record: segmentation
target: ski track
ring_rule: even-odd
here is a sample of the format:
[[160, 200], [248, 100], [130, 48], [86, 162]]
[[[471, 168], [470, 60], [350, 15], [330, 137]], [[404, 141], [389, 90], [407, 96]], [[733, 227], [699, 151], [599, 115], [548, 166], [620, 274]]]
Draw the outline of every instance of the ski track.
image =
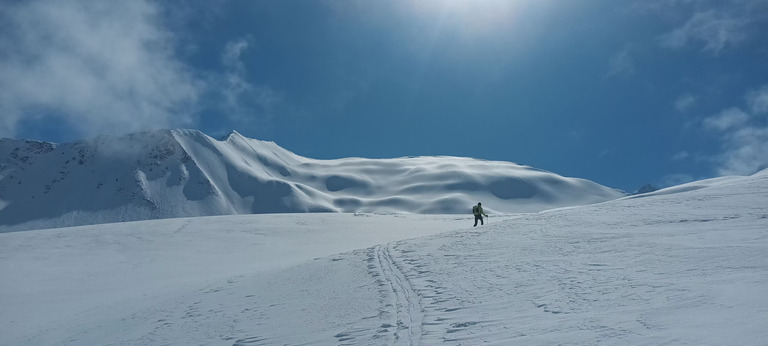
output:
[[[249, 272], [200, 283], [163, 294], [115, 304], [115, 309], [102, 307], [74, 315], [73, 320], [82, 322], [46, 327], [25, 338], [24, 344], [98, 344], [142, 345], [191, 344], [246, 346], [282, 344], [396, 345], [557, 344], [663, 344], [765, 344], [768, 301], [762, 293], [768, 278], [768, 239], [766, 235], [768, 182], [690, 193], [683, 202], [675, 195], [620, 200], [606, 204], [512, 217], [490, 225], [401, 240], [317, 258], [275, 271]], [[189, 222], [176, 228], [183, 234]]]
[[[394, 247], [393, 243], [373, 247], [371, 262], [375, 261], [379, 275], [373, 275], [379, 277], [379, 286], [389, 287], [390, 302], [383, 307], [388, 307], [392, 310], [395, 317], [396, 331], [394, 335], [396, 343], [404, 343], [410, 345], [419, 345], [422, 332], [422, 325], [425, 313], [420, 297], [405, 274], [398, 265], [393, 258], [392, 253]], [[382, 327], [388, 327], [385, 323]]]

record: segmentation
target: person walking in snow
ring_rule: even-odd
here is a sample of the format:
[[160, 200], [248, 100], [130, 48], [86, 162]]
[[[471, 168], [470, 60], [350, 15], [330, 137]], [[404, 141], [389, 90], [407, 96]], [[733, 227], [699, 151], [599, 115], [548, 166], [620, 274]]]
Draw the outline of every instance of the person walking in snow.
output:
[[474, 205], [472, 209], [475, 219], [473, 228], [477, 226], [478, 220], [480, 221], [481, 225], [483, 225], [483, 215], [487, 217], [488, 215], [484, 213], [482, 206], [483, 205], [479, 202], [475, 207]]

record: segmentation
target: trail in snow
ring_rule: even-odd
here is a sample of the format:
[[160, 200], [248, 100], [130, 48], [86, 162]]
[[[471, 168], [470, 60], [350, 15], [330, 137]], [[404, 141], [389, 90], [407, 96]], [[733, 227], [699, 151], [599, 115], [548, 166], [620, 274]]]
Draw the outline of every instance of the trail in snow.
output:
[[768, 283], [768, 175], [703, 190], [638, 199], [629, 199], [590, 206], [529, 215], [481, 229], [464, 230], [400, 242], [394, 258], [422, 298], [425, 314], [421, 343], [476, 344], [486, 343], [509, 344], [553, 344], [567, 342], [577, 344], [611, 343], [692, 344], [759, 344], [768, 337], [764, 328], [768, 320], [768, 300], [763, 293]]
[[421, 328], [424, 312], [420, 302], [421, 298], [414, 290], [407, 278], [395, 262], [391, 254], [392, 243], [380, 245], [372, 249], [377, 263], [377, 268], [381, 274], [380, 285], [388, 286], [390, 292], [393, 296], [391, 300], [386, 306], [391, 306], [394, 311], [396, 323], [395, 342], [404, 342], [410, 345], [419, 345], [421, 336]]
[[[494, 223], [472, 229], [470, 217], [459, 220], [443, 217], [404, 215], [357, 217], [349, 215], [302, 215], [196, 219], [185, 228], [182, 220], [0, 235], [0, 270], [13, 280], [0, 280], [0, 332], [10, 344], [117, 344], [124, 345], [177, 344], [235, 345], [312, 344], [366, 345], [587, 344], [722, 344], [761, 345], [768, 339], [768, 295], [768, 173], [679, 193], [625, 199], [596, 205], [494, 219]], [[183, 276], [171, 279], [164, 274], [185, 272]], [[156, 227], [141, 231], [136, 225]]]
[[[457, 216], [338, 214], [279, 214], [173, 219], [0, 234], [0, 272], [6, 280], [0, 280], [0, 332], [8, 343], [56, 344], [70, 339], [92, 344], [102, 344], [113, 338], [123, 344], [197, 343], [201, 340], [219, 340], [204, 331], [221, 327], [217, 334], [236, 335], [235, 340], [254, 336], [229, 328], [236, 321], [249, 321], [267, 312], [274, 318], [292, 311], [301, 316], [308, 316], [307, 326], [326, 320], [302, 313], [302, 309], [330, 309], [309, 303], [292, 310], [281, 308], [288, 293], [294, 292], [293, 301], [305, 301], [308, 293], [295, 291], [310, 284], [318, 288], [318, 273], [326, 273], [322, 268], [293, 277], [280, 271], [314, 259], [397, 240], [459, 228], [466, 222]], [[345, 273], [337, 274], [335, 266], [325, 277], [337, 280], [325, 282], [330, 288], [329, 297], [344, 291]], [[243, 301], [234, 301], [220, 314], [208, 312], [222, 310], [214, 300], [232, 301], [233, 297], [219, 297], [233, 289], [241, 289]], [[272, 324], [268, 321], [261, 324], [271, 327], [263, 332], [277, 340], [291, 339], [280, 331], [285, 329], [284, 323]], [[236, 307], [254, 305], [253, 299], [268, 297], [273, 290], [277, 293], [271, 303], [245, 311]], [[364, 295], [364, 301], [381, 299], [376, 287], [371, 281], [371, 292]], [[345, 272], [358, 272], [366, 281], [370, 279], [368, 268], [354, 268]], [[367, 306], [363, 301], [350, 305], [348, 296], [339, 305], [352, 307]], [[384, 322], [371, 325], [364, 323], [365, 328], [378, 329]], [[348, 316], [359, 317], [354, 311], [341, 310]], [[298, 334], [295, 343], [301, 343], [304, 334]], [[200, 309], [201, 304], [212, 301], [208, 308]], [[337, 328], [334, 334], [344, 332], [346, 328]], [[194, 327], [197, 322], [211, 327]], [[258, 280], [248, 287], [242, 283]], [[104, 325], [120, 325], [114, 330]], [[254, 326], [244, 326], [242, 330], [252, 330]]]

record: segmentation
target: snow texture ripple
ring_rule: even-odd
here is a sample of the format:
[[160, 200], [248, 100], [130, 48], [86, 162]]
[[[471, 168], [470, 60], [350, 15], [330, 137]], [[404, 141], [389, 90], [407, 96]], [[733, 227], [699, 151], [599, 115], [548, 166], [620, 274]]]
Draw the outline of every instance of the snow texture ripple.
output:
[[167, 218], [264, 213], [336, 212], [446, 214], [463, 214], [480, 200], [486, 204], [489, 212], [503, 213], [539, 211], [552, 208], [601, 202], [624, 196], [622, 192], [583, 179], [569, 178], [508, 162], [499, 162], [456, 157], [410, 157], [390, 159], [349, 158], [332, 160], [314, 160], [297, 155], [273, 143], [246, 138], [235, 132], [220, 141], [194, 130], [162, 130], [118, 137], [104, 136], [72, 143], [56, 144], [0, 138], [0, 232]]
[[768, 331], [768, 171], [751, 176], [720, 178], [598, 204], [517, 215], [494, 215], [492, 223], [472, 228], [472, 216], [343, 214], [245, 215], [148, 221], [0, 234], [0, 333], [3, 343], [37, 345], [158, 344], [255, 345], [294, 344], [374, 345], [646, 344], [659, 345], [765, 345]]

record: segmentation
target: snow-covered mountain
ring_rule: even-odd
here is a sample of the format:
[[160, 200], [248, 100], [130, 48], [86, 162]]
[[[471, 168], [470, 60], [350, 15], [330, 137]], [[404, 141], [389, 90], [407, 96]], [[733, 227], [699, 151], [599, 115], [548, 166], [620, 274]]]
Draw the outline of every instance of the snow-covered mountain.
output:
[[497, 213], [530, 212], [558, 207], [596, 203], [621, 197], [624, 193], [587, 180], [570, 178], [508, 162], [498, 162], [456, 157], [419, 157], [388, 159], [349, 158], [333, 160], [316, 160], [299, 156], [274, 143], [246, 138], [235, 132], [220, 141], [194, 130], [160, 130], [117, 137], [106, 136], [70, 143], [59, 144], [9, 139], [0, 140], [0, 232], [162, 218], [260, 213], [313, 212], [397, 212], [431, 214], [469, 213], [472, 205], [481, 200], [488, 211]]
[[749, 177], [721, 177], [593, 205], [514, 215], [492, 215], [489, 223], [473, 228], [471, 215], [391, 215], [324, 213], [198, 217], [107, 224], [0, 234], [0, 345], [414, 345], [765, 345], [768, 338], [768, 170]]

